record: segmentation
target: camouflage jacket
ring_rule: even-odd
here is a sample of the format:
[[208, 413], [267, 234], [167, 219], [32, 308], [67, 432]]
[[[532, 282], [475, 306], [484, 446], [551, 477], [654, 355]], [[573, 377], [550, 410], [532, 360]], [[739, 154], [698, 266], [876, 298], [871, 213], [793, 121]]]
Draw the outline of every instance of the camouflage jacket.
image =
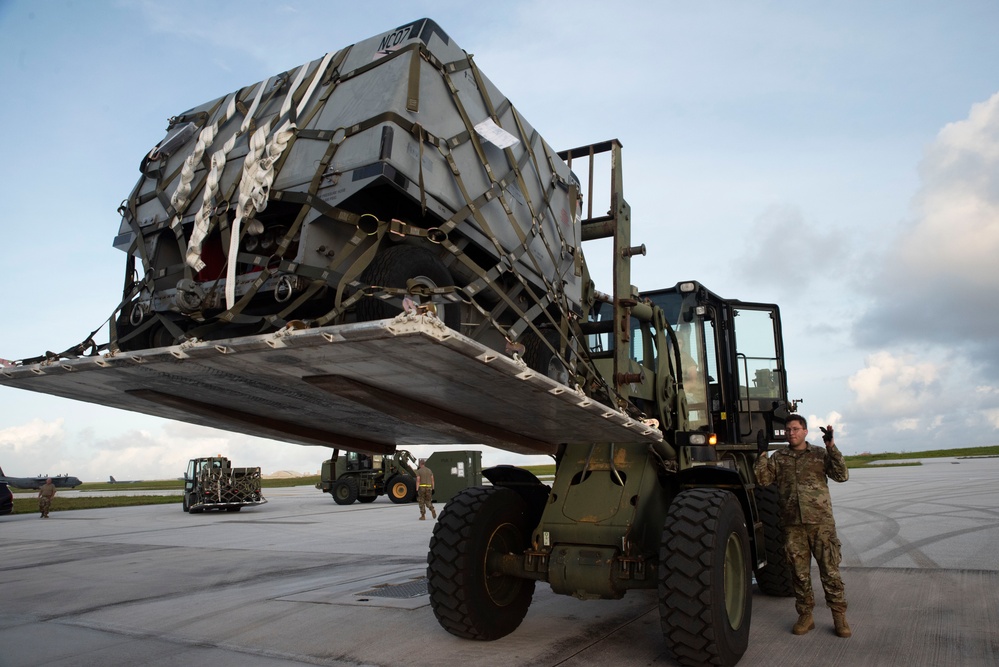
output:
[[781, 516], [785, 525], [833, 523], [832, 505], [826, 477], [837, 482], [844, 482], [850, 477], [842, 453], [834, 445], [827, 451], [824, 446], [814, 446], [806, 442], [806, 449], [797, 451], [786, 448], [773, 451], [769, 457], [760, 456], [753, 467], [760, 486], [777, 485]]

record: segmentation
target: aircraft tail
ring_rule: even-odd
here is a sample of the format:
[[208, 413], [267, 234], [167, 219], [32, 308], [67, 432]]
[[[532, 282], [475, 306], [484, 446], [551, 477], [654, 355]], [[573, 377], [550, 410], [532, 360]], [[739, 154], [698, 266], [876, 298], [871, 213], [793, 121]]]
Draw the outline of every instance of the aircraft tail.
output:
[[115, 477], [111, 476], [108, 478], [110, 479], [110, 483], [112, 484], [116, 483]]

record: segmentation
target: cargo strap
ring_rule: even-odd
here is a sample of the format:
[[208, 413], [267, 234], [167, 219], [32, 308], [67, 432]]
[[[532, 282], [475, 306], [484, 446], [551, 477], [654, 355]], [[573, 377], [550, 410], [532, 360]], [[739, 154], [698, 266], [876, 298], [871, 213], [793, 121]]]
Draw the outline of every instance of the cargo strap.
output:
[[[540, 233], [542, 220], [538, 214], [533, 215], [535, 222], [529, 235], [522, 232], [501, 195], [511, 177], [515, 179], [532, 212], [536, 210], [531, 201], [521, 173], [524, 160], [531, 159], [540, 171], [533, 147], [528, 145], [520, 164], [514, 161], [512, 151], [507, 148], [507, 158], [511, 168], [511, 174], [498, 179], [492, 172], [468, 115], [462, 106], [455, 87], [448, 77], [449, 73], [475, 68], [470, 59], [437, 67], [447, 82], [467, 130], [446, 140], [427, 132], [421, 125], [392, 112], [383, 113], [348, 128], [349, 136], [386, 122], [391, 122], [410, 132], [417, 138], [420, 149], [418, 182], [421, 198], [421, 210], [426, 211], [426, 196], [423, 178], [423, 144], [428, 143], [435, 146], [446, 160], [467, 204], [439, 227], [425, 230], [393, 221], [389, 230], [393, 233], [422, 236], [442, 245], [480, 279], [460, 290], [490, 323], [502, 333], [506, 328], [495, 318], [500, 313], [487, 311], [479, 306], [472, 297], [487, 287], [495, 287], [498, 277], [510, 272], [515, 262], [523, 258], [533, 261], [538, 276], [544, 281], [549, 292], [559, 294], [563, 312], [568, 312], [560, 283], [551, 283], [530, 250], [531, 241], [537, 237], [541, 238], [552, 262], [556, 263], [555, 254]], [[501, 260], [492, 271], [486, 271], [466, 256], [458, 245], [448, 241], [448, 232], [469, 217], [473, 217], [490, 239]], [[531, 293], [537, 305], [525, 314], [502, 287], [493, 291], [518, 317], [516, 328], [507, 333], [508, 340], [514, 340], [529, 327], [544, 341], [543, 337], [532, 323], [533, 318], [545, 314], [567, 342], [568, 327], [565, 320], [559, 326], [545, 309], [552, 301], [548, 295], [537, 297], [523, 276], [516, 276], [524, 289]], [[451, 153], [453, 149], [469, 140], [494, 185], [473, 202]], [[480, 207], [498, 196], [514, 230], [518, 233], [520, 245], [512, 251], [504, 249], [479, 212]], [[559, 181], [550, 154], [546, 149], [547, 164], [554, 188]], [[559, 236], [562, 254], [568, 252], [569, 246], [556, 223], [555, 229]], [[522, 123], [513, 111], [521, 137], [525, 134]], [[551, 189], [546, 193], [544, 207], [550, 210]], [[477, 81], [484, 95], [484, 83], [479, 76]], [[505, 100], [501, 110], [513, 109]]]
[[[190, 160], [190, 156], [174, 173], [164, 176], [161, 169], [156, 168], [144, 170], [144, 177], [138, 183], [127, 201], [119, 211], [135, 235], [132, 248], [137, 250], [142, 260], [145, 271], [142, 282], [152, 293], [154, 277], [151, 273], [151, 259], [146, 254], [146, 235], [159, 232], [169, 224], [173, 227], [181, 258], [188, 254], [188, 246], [181, 226], [173, 224], [181, 213], [165, 195], [165, 187], [183, 173]], [[169, 219], [155, 223], [144, 228], [138, 224], [136, 217], [136, 207], [152, 198], [159, 198]], [[168, 130], [182, 123], [195, 122], [203, 127], [220, 106], [220, 102], [209, 113], [203, 112], [171, 118]], [[138, 193], [147, 178], [155, 178], [155, 187], [153, 191], [140, 196]], [[240, 96], [251, 91], [245, 89], [235, 96], [235, 108], [242, 113], [246, 109]], [[183, 272], [186, 278], [193, 279], [190, 266], [186, 262], [175, 269]], [[265, 105], [276, 94], [279, 87], [275, 86], [268, 93], [264, 101]], [[249, 130], [254, 130], [254, 121], [251, 113], [246, 113]], [[268, 80], [260, 84], [257, 95], [267, 87]], [[126, 276], [126, 284], [131, 281], [132, 266]], [[174, 267], [169, 267], [168, 271], [161, 270], [161, 274], [174, 273]], [[132, 296], [128, 296], [122, 303], [118, 310], [127, 304]], [[222, 212], [227, 212], [229, 207], [227, 203]], [[159, 158], [165, 160], [168, 156], [164, 155]], [[219, 215], [217, 208], [212, 213]]]
[[[299, 68], [290, 92], [286, 97], [277, 121], [282, 123], [271, 136], [270, 128], [276, 119], [270, 119], [253, 133], [250, 140], [250, 151], [244, 160], [242, 176], [232, 187], [240, 190], [235, 218], [231, 226], [222, 225], [223, 240], [228, 248], [226, 267], [226, 312], [220, 316], [219, 322], [242, 322], [248, 319], [239, 316], [252, 297], [266, 281], [270, 274], [269, 268], [254, 280], [248, 292], [239, 302], [235, 304], [236, 270], [239, 243], [242, 237], [241, 221], [266, 208], [270, 187], [277, 169], [274, 163], [282, 158], [294, 134], [294, 126], [299, 114], [312, 95], [319, 82], [330, 80], [326, 73], [331, 62], [339, 63], [347, 50], [335, 54], [327, 54], [306, 83], [306, 66]], [[247, 111], [240, 133], [249, 128], [261, 95], [270, 80], [260, 84], [254, 102]], [[302, 218], [288, 233], [279, 246], [279, 253], [288, 247], [289, 235], [295, 235]], [[213, 327], [209, 325], [196, 329], [201, 334]], [[224, 201], [232, 201], [231, 190]], [[250, 318], [250, 321], [263, 322], [262, 318]], [[293, 109], [293, 104], [297, 99], [298, 107]], [[270, 93], [280, 88], [277, 84]]]
[[[471, 202], [473, 198], [465, 185], [460, 171], [452, 154], [452, 149], [469, 140], [493, 186], [482, 195], [487, 203], [497, 197], [520, 241], [516, 249], [505, 249], [477, 206], [469, 204], [439, 227], [440, 243], [467, 268], [480, 278], [461, 290], [485, 318], [511, 342], [515, 341], [523, 331], [529, 328], [543, 341], [544, 337], [533, 322], [536, 317], [544, 316], [561, 333], [565, 332], [564, 322], [561, 327], [546, 309], [552, 302], [550, 294], [560, 294], [560, 310], [567, 315], [571, 314], [564, 300], [561, 283], [552, 283], [531, 251], [532, 240], [540, 238], [553, 264], [557, 264], [555, 256], [540, 232], [542, 222], [536, 214], [522, 175], [522, 163], [516, 162], [510, 149], [505, 150], [511, 176], [500, 178], [493, 173], [468, 113], [464, 107], [448, 72], [458, 71], [457, 66], [449, 66], [441, 70], [466, 129], [463, 135], [440, 141], [428, 134], [425, 138], [420, 127], [419, 134], [421, 149], [421, 202], [425, 206], [422, 178], [422, 145], [425, 140], [434, 143], [448, 163], [460, 191], [466, 202]], [[468, 217], [472, 217], [494, 247], [500, 260], [491, 270], [486, 271], [464, 253], [460, 247], [447, 239], [447, 232]], [[510, 177], [514, 178], [531, 211], [534, 222], [529, 235], [523, 232], [502, 196]], [[492, 287], [495, 294], [517, 317], [517, 321], [509, 331], [497, 320], [498, 311], [488, 311], [477, 304], [473, 296], [487, 287]], [[529, 293], [534, 306], [525, 313], [507, 291], [496, 284], [500, 277], [511, 273], [525, 291]], [[546, 286], [547, 293], [540, 296], [535, 294], [527, 279], [511, 270], [522, 258], [534, 264], [535, 271]], [[487, 108], [498, 125], [496, 110], [488, 98], [483, 81], [469, 57], [464, 67], [472, 70]], [[535, 159], [532, 150], [525, 150], [524, 159]], [[553, 167], [549, 164], [554, 182], [558, 179]], [[549, 206], [551, 191], [546, 195], [545, 208]], [[563, 253], [568, 244], [561, 238]], [[524, 136], [523, 127], [518, 118], [518, 127]]]
[[[212, 155], [201, 207], [195, 215], [193, 228], [186, 253], [186, 263], [197, 271], [201, 271], [206, 266], [201, 259], [202, 242], [210, 231], [211, 221], [210, 214], [214, 207], [214, 201], [216, 197], [220, 180], [229, 154], [235, 146], [237, 138], [248, 131], [264, 92], [270, 82], [270, 77], [260, 84], [249, 108], [241, 111], [243, 120], [238, 131], [232, 134], [222, 147]], [[234, 115], [241, 106], [237, 104], [239, 95], [233, 95], [227, 110], [223, 123]]]
[[[310, 112], [299, 118], [299, 124], [306, 125], [322, 109], [326, 101], [336, 87], [339, 80], [338, 69], [349, 52], [350, 46], [338, 52], [325, 64], [318, 67], [307, 91], [299, 96], [299, 108], [311, 97], [315, 82], [321, 80], [323, 84], [328, 86]], [[301, 130], [296, 129], [288, 142], [287, 147], [291, 146], [297, 137], [311, 138], [330, 143], [320, 165], [322, 168], [315, 175], [309, 192], [313, 194], [317, 191], [322, 175], [340, 141], [333, 142], [338, 132]], [[222, 219], [220, 226], [223, 244], [229, 250], [226, 254], [226, 271], [228, 275], [241, 257], [239, 251], [240, 244], [243, 239], [244, 231], [240, 225], [226, 225]], [[308, 209], [302, 209], [292, 226], [286, 230], [284, 237], [278, 243], [276, 255], [283, 256], [304, 221]], [[241, 304], [228, 305], [223, 321], [229, 321], [238, 314], [248, 299], [244, 299]], [[244, 180], [238, 179], [232, 186], [233, 190], [226, 196], [226, 201], [231, 201], [236, 187], [243, 187]], [[274, 168], [275, 173], [279, 172], [289, 151], [285, 150]], [[259, 234], [262, 230], [251, 224], [246, 231], [252, 234]], [[251, 264], [260, 265], [261, 257], [250, 259]], [[251, 287], [251, 296], [256, 293], [259, 286]], [[234, 284], [236, 280], [227, 280], [227, 285]]]
[[[293, 106], [294, 96], [291, 92], [285, 97], [279, 116], [281, 123], [270, 138], [266, 137], [270, 124], [270, 120], [251, 137], [251, 150], [244, 160], [243, 175], [233, 228], [230, 254], [234, 248], [232, 242], [238, 247], [240, 225], [244, 218], [249, 218], [266, 208], [270, 189], [276, 174], [275, 163], [279, 161], [294, 133], [298, 117], [313, 94], [317, 86], [324, 77], [327, 67], [335, 54], [331, 52], [326, 54], [313, 74], [312, 79], [301, 98], [297, 107]], [[225, 292], [227, 309], [232, 310], [235, 300], [236, 262], [229, 259]], [[307, 67], [302, 65], [291, 90], [298, 91], [303, 82]]]

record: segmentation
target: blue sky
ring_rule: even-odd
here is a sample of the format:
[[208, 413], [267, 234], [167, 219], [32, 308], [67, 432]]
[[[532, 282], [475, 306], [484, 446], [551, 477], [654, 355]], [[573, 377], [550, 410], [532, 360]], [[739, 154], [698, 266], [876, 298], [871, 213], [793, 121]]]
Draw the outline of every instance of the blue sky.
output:
[[[99, 327], [120, 299], [125, 256], [110, 246], [120, 220], [115, 211], [137, 180], [139, 159], [163, 136], [168, 116], [422, 16], [434, 18], [556, 149], [617, 137], [624, 145], [625, 192], [633, 212], [633, 240], [649, 247], [648, 257], [634, 264], [634, 283], [647, 290], [695, 277], [723, 296], [781, 304], [791, 392], [807, 417], [837, 426], [841, 447], [849, 453], [999, 444], [999, 350], [993, 332], [999, 320], [999, 142], [999, 5], [993, 2], [590, 2], [558, 3], [378, 2], [29, 2], [0, 0], [0, 127], [5, 128], [0, 173], [5, 248], [3, 268], [5, 315], [0, 333], [0, 358], [15, 359], [68, 348]], [[241, 464], [306, 472], [318, 469], [325, 450], [275, 443], [0, 387], [0, 464], [9, 474], [72, 473], [85, 479], [177, 477], [190, 456], [224, 451]], [[486, 464], [521, 460], [490, 449]]]

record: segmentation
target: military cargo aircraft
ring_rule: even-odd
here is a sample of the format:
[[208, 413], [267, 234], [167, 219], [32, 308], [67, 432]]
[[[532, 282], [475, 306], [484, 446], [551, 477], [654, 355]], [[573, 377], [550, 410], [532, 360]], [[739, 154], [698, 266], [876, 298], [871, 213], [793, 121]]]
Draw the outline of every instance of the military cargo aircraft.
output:
[[56, 488], [74, 488], [83, 483], [79, 478], [65, 474], [57, 476], [51, 476], [41, 475], [34, 477], [10, 477], [4, 475], [2, 469], [0, 469], [0, 482], [19, 489], [38, 489], [45, 483], [47, 479], [51, 479]]

